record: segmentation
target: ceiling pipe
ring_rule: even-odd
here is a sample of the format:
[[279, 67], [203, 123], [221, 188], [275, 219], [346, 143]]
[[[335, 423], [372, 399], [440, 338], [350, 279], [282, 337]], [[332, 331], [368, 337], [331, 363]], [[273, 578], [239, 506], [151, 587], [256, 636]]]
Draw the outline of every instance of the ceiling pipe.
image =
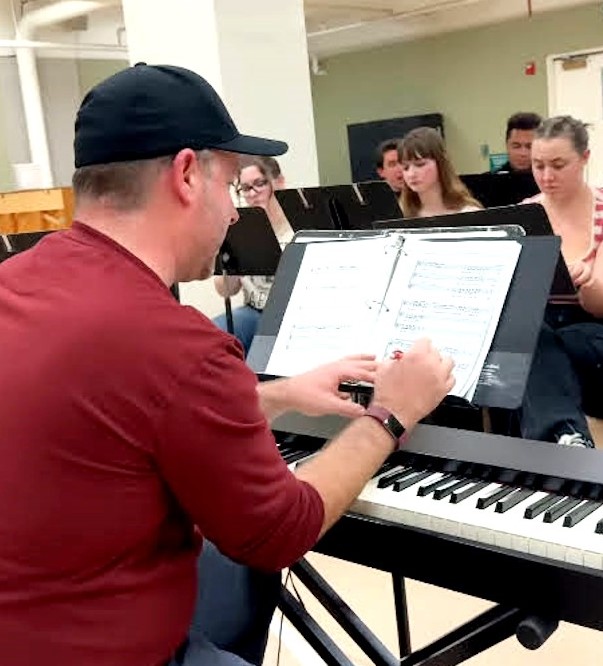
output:
[[0, 49], [9, 49], [13, 50], [20, 49], [52, 50], [73, 51], [95, 51], [120, 52], [127, 53], [127, 47], [122, 45], [116, 45], [96, 43], [84, 43], [86, 44], [63, 42], [50, 42], [34, 40], [16, 40], [0, 39]]
[[[42, 102], [36, 60], [35, 47], [16, 48], [16, 58], [30, 150], [30, 159], [39, 171], [39, 186], [43, 188], [53, 187], [53, 178]], [[16, 27], [14, 44], [32, 42], [37, 29], [72, 19], [112, 5], [117, 4], [117, 0], [62, 0], [55, 3], [27, 11], [17, 23]]]
[[315, 37], [338, 33], [373, 25], [388, 23], [402, 19], [418, 17], [431, 14], [437, 11], [443, 11], [459, 7], [483, 2], [483, 0], [445, 0], [434, 5], [421, 7], [412, 10], [392, 13], [387, 16], [365, 21], [359, 21], [345, 25], [326, 29], [308, 33], [308, 37]]

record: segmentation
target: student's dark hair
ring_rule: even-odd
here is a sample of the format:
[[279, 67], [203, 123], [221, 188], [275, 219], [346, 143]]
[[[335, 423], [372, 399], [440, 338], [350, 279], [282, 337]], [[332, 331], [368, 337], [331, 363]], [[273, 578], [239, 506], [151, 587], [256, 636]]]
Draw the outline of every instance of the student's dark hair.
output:
[[[406, 162], [424, 159], [433, 159], [437, 166], [443, 201], [446, 207], [452, 210], [459, 209], [469, 205], [481, 208], [481, 204], [471, 196], [470, 192], [460, 179], [455, 170], [447, 153], [443, 139], [438, 131], [429, 127], [421, 127], [410, 131], [401, 141], [398, 149], [400, 162]], [[402, 206], [405, 217], [415, 217], [419, 215], [421, 210], [420, 196], [405, 184], [402, 191]]]
[[240, 160], [239, 174], [245, 168], [255, 166], [262, 174], [265, 178], [269, 178], [271, 180], [275, 180], [281, 176], [282, 174], [280, 166], [277, 160], [271, 157], [261, 156], [255, 156], [243, 155]]
[[382, 169], [384, 164], [384, 156], [386, 152], [393, 151], [398, 151], [398, 148], [400, 139], [392, 138], [393, 139], [388, 139], [380, 143], [376, 150], [375, 155], [375, 163], [377, 168]]
[[541, 124], [542, 120], [541, 116], [539, 114], [532, 112], [517, 112], [507, 119], [506, 140], [508, 140], [513, 130], [520, 130], [527, 131], [534, 130]]
[[571, 142], [574, 148], [579, 155], [583, 155], [588, 149], [589, 145], [589, 137], [586, 123], [567, 115], [549, 118], [543, 121], [536, 131], [535, 138], [543, 139], [566, 138]]

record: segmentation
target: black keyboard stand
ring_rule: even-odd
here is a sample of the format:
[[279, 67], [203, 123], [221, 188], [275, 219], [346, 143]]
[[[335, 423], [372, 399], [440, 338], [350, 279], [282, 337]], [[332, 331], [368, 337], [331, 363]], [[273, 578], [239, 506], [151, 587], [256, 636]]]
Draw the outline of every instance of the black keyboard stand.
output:
[[[519, 609], [496, 605], [419, 650], [412, 652], [411, 647], [404, 577], [392, 571], [400, 657], [396, 657], [370, 630], [328, 583], [306, 560], [302, 559], [292, 567], [291, 571], [376, 666], [454, 666], [463, 662], [514, 635], [527, 649], [535, 649], [541, 646], [555, 630], [558, 625], [557, 621], [538, 617]], [[278, 608], [328, 666], [353, 666], [351, 661], [293, 594], [283, 586]]]

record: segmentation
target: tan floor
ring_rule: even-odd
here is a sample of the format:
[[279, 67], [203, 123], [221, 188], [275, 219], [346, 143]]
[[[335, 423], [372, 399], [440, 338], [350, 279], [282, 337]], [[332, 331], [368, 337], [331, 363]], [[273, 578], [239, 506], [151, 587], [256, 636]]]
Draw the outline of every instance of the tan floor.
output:
[[[343, 598], [390, 650], [397, 654], [397, 641], [391, 580], [388, 574], [313, 553], [307, 557]], [[511, 638], [465, 663], [472, 666], [601, 666], [603, 662], [603, 633], [563, 623], [544, 646], [536, 651], [527, 651], [515, 639]], [[406, 581], [413, 650], [423, 646], [489, 607], [488, 602], [413, 581]], [[356, 665], [368, 666], [372, 663], [345, 635], [333, 619], [328, 616], [301, 584], [297, 583], [303, 601], [323, 627]], [[280, 666], [313, 666], [322, 663], [297, 632], [285, 623], [280, 653]], [[275, 666], [277, 662], [277, 640], [275, 631], [271, 633], [264, 666]], [[590, 421], [591, 430], [599, 448], [603, 448], [603, 421]]]

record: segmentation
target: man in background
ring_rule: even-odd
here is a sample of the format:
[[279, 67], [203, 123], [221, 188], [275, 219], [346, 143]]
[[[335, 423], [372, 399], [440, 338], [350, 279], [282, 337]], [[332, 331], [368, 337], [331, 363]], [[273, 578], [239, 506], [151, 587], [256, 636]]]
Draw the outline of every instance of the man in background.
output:
[[531, 112], [519, 112], [512, 115], [507, 121], [506, 138], [506, 145], [508, 160], [496, 172], [527, 173], [531, 173], [531, 150], [535, 131], [543, 119], [538, 114]]
[[399, 160], [398, 151], [399, 139], [389, 139], [378, 145], [375, 162], [376, 164], [376, 171], [380, 178], [387, 182], [397, 197], [401, 194], [404, 182], [402, 165]]

